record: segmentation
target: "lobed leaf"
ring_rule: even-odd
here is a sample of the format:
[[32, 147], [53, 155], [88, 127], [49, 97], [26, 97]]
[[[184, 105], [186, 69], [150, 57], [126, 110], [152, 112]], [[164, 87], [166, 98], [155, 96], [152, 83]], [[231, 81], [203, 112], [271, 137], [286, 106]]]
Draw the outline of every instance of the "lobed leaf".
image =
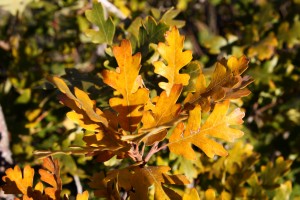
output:
[[29, 187], [33, 188], [34, 169], [27, 165], [25, 167], [22, 174], [21, 170], [17, 164], [13, 169], [11, 168], [7, 169], [5, 172], [6, 175], [2, 177], [2, 180], [7, 183], [3, 186], [3, 189], [6, 194], [23, 194], [25, 199], [26, 197], [27, 199], [27, 191]]
[[99, 30], [89, 29], [85, 30], [86, 35], [91, 38], [92, 42], [97, 43], [105, 43], [112, 44], [114, 35], [115, 33], [115, 26], [111, 18], [106, 19], [105, 16], [103, 7], [101, 3], [94, 3], [93, 6], [92, 10], [87, 10], [85, 13], [87, 19], [92, 23], [99, 27]]
[[155, 189], [154, 195], [154, 199], [171, 199], [165, 191], [164, 192], [163, 184], [171, 184], [182, 185], [189, 184], [189, 182], [184, 176], [180, 175], [169, 175], [165, 174], [171, 169], [166, 166], [155, 166], [143, 167], [135, 166], [131, 166], [126, 168], [118, 170], [110, 171], [107, 176], [104, 180], [108, 183], [113, 180], [117, 180], [117, 185], [119, 189], [124, 189], [129, 195], [131, 200], [140, 199], [148, 199], [148, 188], [153, 185]]
[[60, 101], [65, 105], [69, 107], [73, 110], [67, 114], [68, 117], [76, 123], [89, 130], [95, 130], [100, 127], [101, 124], [108, 126], [108, 122], [103, 113], [99, 108], [96, 108], [96, 102], [90, 99], [87, 94], [83, 91], [75, 87], [74, 90], [74, 94], [72, 93], [67, 85], [61, 78], [54, 76], [52, 77], [48, 77], [48, 80], [56, 85], [58, 87], [57, 88], [64, 94], [59, 96]]
[[244, 113], [237, 109], [230, 113], [231, 114], [226, 115], [229, 105], [229, 101], [223, 101], [225, 102], [216, 104], [213, 111], [201, 127], [201, 108], [198, 104], [192, 111], [191, 109], [186, 129], [183, 123], [179, 123], [176, 127], [169, 139], [169, 144], [168, 146], [171, 152], [181, 155], [189, 159], [195, 159], [196, 155], [192, 147], [194, 145], [201, 149], [207, 156], [212, 158], [214, 155], [225, 156], [227, 155], [227, 151], [223, 147], [223, 146], [212, 139], [212, 137], [222, 139], [229, 142], [233, 142], [237, 138], [241, 137], [244, 133], [242, 131], [228, 127], [231, 125], [237, 125], [243, 123], [242, 118], [244, 117]]
[[140, 52], [132, 56], [132, 49], [130, 41], [126, 40], [123, 40], [120, 45], [113, 47], [113, 52], [116, 59], [119, 67], [114, 71], [108, 70], [104, 70], [102, 73], [104, 83], [109, 85], [122, 95], [122, 98], [115, 97], [110, 99], [109, 102], [110, 106], [116, 111], [118, 112], [117, 119], [121, 127], [126, 131], [132, 132], [136, 130], [138, 124], [141, 120], [143, 114], [139, 109], [149, 100], [149, 91], [145, 88], [139, 88], [143, 86], [143, 82], [141, 77], [139, 74], [141, 58]]
[[60, 176], [60, 169], [58, 160], [54, 160], [50, 157], [46, 157], [48, 158], [43, 159], [43, 165], [44, 169], [39, 169], [39, 173], [42, 181], [50, 185], [52, 187], [46, 187], [44, 190], [46, 195], [53, 199], [60, 199], [60, 194], [62, 190], [62, 182]]
[[203, 112], [206, 112], [210, 110], [211, 104], [210, 100], [217, 102], [222, 100], [226, 100], [240, 98], [249, 95], [250, 91], [246, 88], [253, 80], [250, 76], [246, 76], [242, 77], [241, 74], [247, 69], [249, 60], [244, 56], [243, 56], [238, 59], [232, 56], [227, 60], [223, 59], [217, 63], [215, 69], [212, 74], [210, 83], [206, 87], [206, 78], [201, 70], [196, 81], [194, 93], [189, 93], [183, 103], [187, 105], [190, 104], [194, 105], [196, 104], [200, 104]]
[[171, 30], [167, 32], [165, 37], [166, 39], [166, 43], [158, 43], [158, 51], [162, 57], [168, 64], [166, 65], [161, 61], [157, 61], [153, 63], [155, 68], [154, 72], [168, 79], [168, 82], [159, 82], [159, 86], [166, 91], [166, 92], [169, 97], [172, 87], [176, 84], [188, 85], [190, 76], [187, 74], [179, 74], [179, 70], [189, 63], [192, 59], [192, 52], [188, 50], [183, 52], [184, 36], [180, 35], [178, 30], [175, 26]]

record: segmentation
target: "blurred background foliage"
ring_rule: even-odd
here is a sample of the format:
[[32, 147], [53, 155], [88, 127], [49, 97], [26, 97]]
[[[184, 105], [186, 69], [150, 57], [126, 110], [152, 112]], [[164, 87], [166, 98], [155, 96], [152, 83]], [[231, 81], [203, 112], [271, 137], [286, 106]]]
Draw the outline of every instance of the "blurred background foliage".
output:
[[[153, 89], [152, 96], [160, 92], [160, 88], [154, 88], [154, 83], [161, 82], [146, 70], [153, 67], [150, 59], [158, 55], [154, 44], [164, 40], [163, 33], [175, 24], [186, 37], [185, 48], [193, 50], [193, 59], [199, 61], [205, 72], [209, 74], [215, 62], [222, 57], [246, 55], [250, 60], [250, 66], [247, 73], [253, 76], [256, 81], [250, 87], [253, 94], [234, 103], [245, 108], [246, 114], [244, 129], [246, 134], [240, 141], [230, 147], [230, 157], [211, 160], [199, 154], [199, 159], [193, 162], [162, 152], [151, 160], [151, 164], [162, 164], [171, 166], [174, 173], [185, 173], [197, 188], [201, 196], [207, 199], [221, 198], [228, 195], [233, 198], [246, 196], [261, 199], [295, 199], [300, 197], [300, 161], [298, 156], [300, 151], [300, 138], [299, 134], [300, 120], [300, 50], [300, 0], [294, 0], [247, 0], [243, 1], [227, 0], [178, 0], [160, 1], [156, 0], [142, 1], [111, 0], [114, 10], [104, 1], [104, 9], [111, 18], [115, 31], [110, 41], [94, 41], [89, 28], [97, 30], [97, 26], [90, 23], [85, 16], [85, 11], [93, 6], [90, 0], [0, 0], [0, 98], [10, 135], [14, 162], [21, 165], [28, 163], [34, 166], [38, 163], [33, 154], [33, 150], [55, 150], [66, 149], [71, 145], [81, 145], [83, 131], [66, 118], [65, 113], [69, 110], [59, 105], [54, 88], [44, 80], [50, 74], [61, 75], [73, 85], [85, 90], [97, 101], [100, 107], [106, 107], [111, 89], [103, 85], [99, 72], [105, 68], [115, 67], [116, 63], [107, 44], [117, 44], [124, 38], [131, 39], [135, 52], [142, 51], [142, 73], [145, 78], [145, 84]], [[121, 167], [119, 160], [113, 159], [103, 164], [83, 156], [57, 155], [62, 164], [62, 177], [67, 189], [65, 193], [76, 194], [74, 179], [80, 178], [81, 182], [85, 188], [92, 173]]]

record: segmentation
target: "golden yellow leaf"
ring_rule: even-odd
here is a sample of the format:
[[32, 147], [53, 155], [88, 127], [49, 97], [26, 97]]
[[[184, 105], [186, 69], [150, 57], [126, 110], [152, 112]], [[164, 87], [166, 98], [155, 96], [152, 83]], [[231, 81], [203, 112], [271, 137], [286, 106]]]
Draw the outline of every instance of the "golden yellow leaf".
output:
[[196, 189], [194, 188], [190, 189], [190, 190], [185, 192], [183, 196], [182, 200], [200, 200], [200, 198]]
[[89, 195], [88, 191], [85, 191], [81, 194], [77, 194], [76, 199], [77, 200], [88, 200]]
[[249, 48], [248, 51], [248, 56], [251, 57], [257, 56], [259, 60], [263, 60], [271, 58], [274, 54], [277, 46], [278, 46], [278, 41], [276, 37], [272, 31], [268, 36], [255, 45]]
[[166, 39], [166, 43], [158, 43], [158, 51], [162, 57], [167, 63], [169, 65], [165, 65], [163, 61], [157, 61], [153, 63], [155, 70], [154, 72], [168, 79], [168, 82], [159, 82], [159, 86], [166, 91], [168, 97], [170, 95], [172, 87], [176, 84], [188, 85], [190, 76], [187, 74], [179, 74], [179, 70], [189, 63], [192, 59], [192, 52], [188, 50], [183, 52], [184, 36], [181, 36], [177, 28], [173, 26], [172, 30], [167, 32], [165, 37]]
[[27, 190], [29, 187], [33, 187], [33, 181], [34, 173], [34, 169], [27, 165], [25, 167], [22, 174], [21, 170], [17, 164], [14, 168], [10, 168], [5, 171], [6, 175], [2, 177], [2, 180], [7, 183], [3, 186], [3, 190], [4, 190], [6, 194], [22, 194], [26, 196], [27, 196]]
[[249, 95], [250, 91], [246, 87], [254, 80], [249, 76], [241, 77], [241, 74], [247, 69], [249, 60], [244, 56], [243, 56], [238, 59], [232, 56], [227, 60], [223, 59], [217, 63], [211, 77], [211, 80], [207, 87], [205, 77], [201, 70], [199, 74], [196, 83], [195, 93], [189, 93], [184, 101], [184, 105], [193, 104], [191, 105], [200, 104], [203, 112], [206, 112], [210, 110], [210, 98], [215, 102], [222, 101], [220, 100], [234, 99]]
[[179, 114], [180, 109], [181, 111], [181, 105], [176, 103], [181, 93], [182, 89], [182, 85], [174, 85], [169, 96], [167, 94], [164, 90], [156, 100], [156, 104], [155, 105], [151, 104], [146, 106], [150, 109], [146, 111], [145, 110], [142, 120], [143, 125], [142, 129], [148, 129], [160, 126], [161, 125], [167, 124], [169, 122], [174, 120]]
[[114, 110], [118, 112], [117, 120], [122, 128], [126, 131], [133, 132], [136, 130], [137, 124], [141, 121], [142, 115], [142, 111], [138, 110], [149, 100], [149, 92], [146, 88], [142, 88], [142, 80], [139, 74], [141, 58], [140, 52], [132, 56], [132, 49], [131, 44], [129, 40], [123, 40], [120, 45], [113, 47], [113, 52], [118, 64], [118, 68], [114, 71], [108, 70], [104, 70], [102, 73], [104, 83], [109, 85], [122, 95], [122, 98], [118, 98], [116, 97], [109, 100], [110, 105]]
[[42, 181], [50, 185], [52, 187], [46, 187], [44, 190], [46, 195], [53, 199], [60, 199], [60, 195], [62, 188], [62, 182], [60, 176], [60, 169], [58, 160], [54, 160], [50, 157], [46, 157], [48, 158], [43, 159], [43, 167], [46, 169], [39, 169], [39, 173]]
[[151, 166], [145, 167], [135, 166], [131, 166], [126, 168], [118, 170], [110, 171], [107, 176], [104, 180], [107, 182], [117, 179], [117, 183], [119, 188], [123, 188], [129, 195], [132, 200], [148, 199], [148, 188], [153, 185], [155, 189], [154, 198], [158, 200], [163, 199], [170, 199], [162, 187], [162, 184], [173, 184], [180, 185], [189, 184], [189, 182], [184, 175], [171, 175], [165, 174], [171, 169], [167, 166]]
[[216, 198], [216, 194], [214, 190], [212, 189], [207, 189], [205, 192], [205, 199], [208, 200], [215, 200]]
[[71, 108], [75, 112], [68, 114], [68, 117], [75, 122], [80, 124], [83, 128], [92, 129], [99, 127], [98, 123], [102, 123], [103, 125], [108, 126], [108, 122], [103, 113], [99, 108], [96, 108], [96, 102], [90, 99], [86, 93], [78, 88], [74, 87], [74, 94], [72, 93], [67, 85], [62, 79], [58, 77], [52, 76], [53, 77], [48, 77], [48, 80], [56, 85], [59, 90], [64, 94], [59, 96], [59, 97], [62, 103]]
[[194, 150], [192, 149], [192, 145], [194, 145], [201, 149], [207, 156], [212, 158], [214, 155], [225, 156], [227, 155], [227, 151], [223, 147], [223, 146], [211, 138], [211, 137], [226, 140], [224, 141], [232, 142], [243, 135], [243, 131], [228, 127], [231, 125], [237, 125], [243, 123], [242, 118], [244, 117], [244, 113], [240, 109], [236, 109], [226, 116], [228, 109], [229, 105], [229, 101], [224, 101], [226, 102], [216, 104], [214, 110], [207, 119], [201, 127], [201, 108], [198, 104], [192, 111], [191, 109], [186, 129], [183, 123], [178, 124], [170, 137], [168, 146], [171, 152], [181, 155], [189, 159], [195, 159], [196, 157]]

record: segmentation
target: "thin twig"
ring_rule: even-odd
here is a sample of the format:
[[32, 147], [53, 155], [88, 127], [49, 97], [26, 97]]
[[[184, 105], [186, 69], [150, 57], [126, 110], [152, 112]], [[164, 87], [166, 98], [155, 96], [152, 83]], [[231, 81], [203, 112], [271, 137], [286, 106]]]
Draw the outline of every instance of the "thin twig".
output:
[[151, 156], [157, 152], [157, 149], [159, 142], [155, 142], [151, 148], [149, 152], [145, 158], [144, 161], [145, 164], [150, 160]]
[[140, 153], [142, 157], [143, 157], [145, 149], [145, 145], [146, 146], [144, 142], [143, 143], [142, 149]]

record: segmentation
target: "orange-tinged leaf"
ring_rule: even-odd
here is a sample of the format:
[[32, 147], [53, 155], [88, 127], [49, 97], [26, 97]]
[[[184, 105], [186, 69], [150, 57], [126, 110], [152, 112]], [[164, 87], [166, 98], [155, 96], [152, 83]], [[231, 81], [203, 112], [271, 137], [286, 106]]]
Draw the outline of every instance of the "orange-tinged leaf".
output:
[[173, 26], [172, 30], [167, 32], [165, 37], [166, 39], [166, 43], [158, 43], [158, 51], [162, 57], [167, 63], [169, 65], [165, 65], [163, 61], [157, 61], [153, 63], [155, 70], [154, 72], [168, 79], [168, 82], [160, 82], [159, 85], [161, 88], [165, 90], [168, 96], [170, 95], [172, 87], [176, 84], [188, 85], [190, 76], [187, 74], [179, 74], [179, 70], [189, 63], [192, 59], [192, 52], [188, 50], [183, 52], [184, 36], [181, 36], [177, 28]]
[[227, 65], [231, 70], [234, 74], [235, 75], [239, 75], [243, 73], [248, 67], [249, 60], [248, 60], [246, 56], [242, 55], [239, 59], [233, 56], [230, 57], [227, 62]]
[[7, 184], [3, 186], [3, 190], [8, 194], [20, 194], [27, 195], [27, 191], [28, 187], [32, 187], [33, 185], [34, 169], [32, 168], [28, 165], [26, 165], [23, 171], [23, 177], [22, 174], [21, 169], [17, 165], [13, 168], [14, 169], [10, 168], [5, 171], [6, 175], [2, 177], [2, 180]]
[[154, 184], [155, 191], [154, 195], [154, 199], [170, 199], [164, 191], [161, 184], [173, 184], [182, 185], [190, 183], [184, 176], [180, 175], [169, 175], [165, 174], [171, 169], [166, 166], [151, 166], [142, 168], [138, 166], [132, 166], [126, 168], [109, 172], [107, 176], [104, 180], [107, 182], [109, 182], [113, 180], [118, 179], [118, 187], [123, 189], [128, 192], [131, 200], [140, 199], [148, 199], [148, 188]]
[[107, 120], [104, 116], [103, 112], [98, 108], [96, 108], [96, 102], [90, 99], [86, 93], [78, 88], [74, 87], [74, 94], [72, 93], [66, 83], [60, 78], [55, 76], [50, 76], [52, 77], [48, 77], [48, 80], [56, 85], [59, 90], [64, 94], [59, 96], [59, 97], [62, 103], [71, 108], [76, 113], [73, 113], [69, 114], [70, 119], [75, 121], [75, 122], [80, 124], [84, 128], [88, 128], [90, 129], [98, 127], [97, 125], [91, 126], [91, 124], [95, 124], [100, 123], [105, 124], [103, 125], [108, 126], [108, 124]]
[[170, 97], [169, 95], [168, 97], [165, 90], [160, 95], [153, 99], [154, 104], [150, 101], [146, 104], [144, 108], [144, 112], [142, 120], [143, 125], [141, 129], [139, 130], [139, 134], [131, 135], [126, 135], [122, 136], [122, 140], [127, 141], [132, 141], [138, 143], [143, 140], [147, 144], [154, 143], [154, 142], [163, 140], [166, 135], [165, 129], [169, 128], [183, 120], [186, 119], [186, 115], [180, 115], [181, 108], [181, 104], [175, 104], [180, 95], [182, 90], [182, 85], [174, 85], [171, 91]]
[[130, 93], [132, 93], [136, 92], [138, 88], [136, 84], [139, 75], [139, 71], [141, 67], [140, 63], [141, 61], [141, 55], [142, 54], [138, 53], [132, 56], [132, 49], [131, 44], [129, 40], [122, 40], [120, 46], [117, 46], [113, 47], [113, 52], [118, 64], [118, 67], [115, 72], [110, 70], [105, 70], [102, 72], [103, 80], [104, 82], [121, 93], [124, 98], [127, 98]]
[[113, 52], [118, 64], [118, 68], [114, 71], [108, 70], [104, 70], [102, 73], [104, 83], [109, 85], [122, 95], [122, 98], [111, 98], [109, 102], [111, 107], [118, 112], [117, 119], [120, 125], [125, 131], [133, 132], [137, 129], [137, 124], [141, 121], [142, 115], [142, 111], [138, 110], [149, 100], [149, 91], [145, 88], [139, 88], [143, 86], [141, 77], [139, 74], [141, 58], [140, 52], [132, 56], [132, 49], [131, 44], [129, 40], [123, 40], [120, 45], [113, 47]]
[[181, 105], [176, 103], [181, 93], [182, 89], [182, 85], [174, 85], [172, 88], [170, 95], [168, 96], [165, 91], [162, 92], [158, 98], [155, 105], [150, 104], [149, 109], [150, 110], [145, 111], [142, 120], [143, 125], [142, 129], [148, 129], [163, 125], [169, 122], [174, 120], [179, 114], [180, 109], [181, 111]]
[[133, 94], [128, 96], [128, 99], [115, 98], [111, 98], [109, 101], [110, 105], [114, 110], [118, 112], [118, 114], [117, 118], [120, 125], [124, 130], [132, 132], [136, 130], [138, 122], [139, 124], [140, 122], [142, 117], [142, 113], [139, 109], [146, 103], [149, 97], [149, 92], [146, 88], [142, 88], [137, 90], [137, 92]]
[[48, 158], [43, 159], [43, 167], [46, 169], [41, 169], [40, 168], [39, 173], [41, 176], [41, 180], [46, 183], [53, 187], [46, 187], [44, 190], [46, 195], [53, 199], [60, 199], [60, 195], [62, 188], [62, 182], [60, 176], [60, 171], [59, 164], [58, 160], [54, 160], [50, 157], [46, 157]]
[[229, 101], [224, 101], [224, 102], [216, 104], [214, 110], [207, 119], [201, 127], [201, 108], [198, 104], [193, 110], [190, 111], [190, 115], [188, 121], [187, 126], [185, 129], [183, 123], [178, 124], [170, 137], [169, 142], [169, 148], [171, 152], [181, 155], [189, 159], [195, 159], [196, 157], [194, 150], [192, 149], [192, 145], [194, 145], [201, 149], [207, 156], [212, 158], [214, 155], [225, 156], [227, 155], [227, 151], [223, 147], [222, 145], [218, 143], [214, 140], [212, 138], [222, 139], [229, 142], [233, 142], [237, 138], [241, 137], [243, 134], [243, 132], [239, 130], [230, 127], [230, 125], [237, 125], [243, 123], [244, 113], [239, 110], [241, 109], [236, 109], [232, 112], [226, 116], [229, 106]]
[[88, 200], [89, 195], [88, 191], [85, 191], [81, 194], [77, 194], [76, 199], [77, 200]]
[[215, 200], [216, 196], [215, 191], [213, 189], [209, 189], [205, 191], [205, 199], [210, 200]]
[[43, 184], [40, 182], [38, 182], [35, 187], [34, 189], [41, 192], [42, 193], [44, 188]]
[[249, 76], [241, 77], [241, 74], [247, 69], [249, 60], [244, 56], [237, 58], [232, 56], [227, 60], [223, 59], [217, 63], [211, 77], [211, 81], [206, 88], [206, 82], [204, 74], [200, 72], [197, 79], [196, 84], [195, 93], [189, 93], [184, 101], [185, 106], [190, 104], [194, 105], [196, 104], [200, 104], [203, 112], [208, 112], [211, 108], [210, 98], [214, 102], [218, 102], [222, 100], [234, 99], [249, 95], [250, 91], [246, 87], [254, 80]]

